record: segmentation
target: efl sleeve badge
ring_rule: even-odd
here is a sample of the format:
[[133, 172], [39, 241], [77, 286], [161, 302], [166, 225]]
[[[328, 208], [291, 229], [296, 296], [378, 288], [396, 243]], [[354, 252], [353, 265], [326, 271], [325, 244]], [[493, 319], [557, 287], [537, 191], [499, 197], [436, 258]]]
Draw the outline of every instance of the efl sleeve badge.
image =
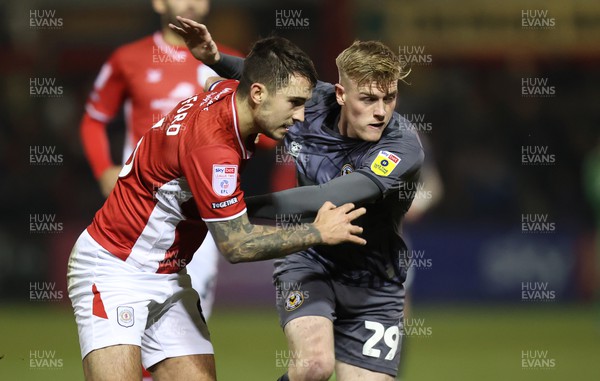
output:
[[238, 165], [218, 165], [213, 165], [212, 180], [212, 188], [216, 195], [221, 196], [228, 196], [233, 194], [237, 186], [237, 177]]
[[370, 168], [373, 173], [380, 176], [387, 177], [394, 170], [397, 165], [401, 160], [401, 158], [390, 152], [381, 150], [378, 154], [374, 161], [372, 163]]

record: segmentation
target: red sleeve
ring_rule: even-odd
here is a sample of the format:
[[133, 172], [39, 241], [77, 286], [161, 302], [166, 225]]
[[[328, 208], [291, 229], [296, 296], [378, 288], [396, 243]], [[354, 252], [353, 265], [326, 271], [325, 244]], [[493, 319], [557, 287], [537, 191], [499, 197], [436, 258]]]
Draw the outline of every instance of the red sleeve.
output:
[[240, 157], [233, 149], [224, 145], [216, 145], [214, 146], [205, 146], [195, 150], [186, 156], [182, 162], [182, 166], [184, 173], [192, 192], [201, 217], [205, 221], [210, 222], [227, 220], [236, 218], [246, 212], [246, 205], [243, 198], [244, 194], [240, 187]]
[[102, 67], [94, 83], [94, 88], [88, 99], [86, 106], [86, 112], [93, 118], [103, 122], [109, 122], [117, 113], [120, 109], [126, 96], [127, 88], [127, 76], [124, 72], [121, 62], [123, 54], [119, 48]]
[[126, 95], [127, 84], [124, 75], [120, 69], [119, 60], [119, 50], [103, 66], [94, 83], [94, 88], [87, 101], [85, 113], [80, 126], [80, 134], [86, 156], [89, 162], [95, 177], [99, 178], [104, 171], [113, 164], [110, 155], [110, 144], [106, 132], [106, 127], [108, 123], [116, 114], [119, 110]]
[[92, 171], [96, 179], [99, 179], [103, 172], [111, 166], [113, 165], [110, 155], [109, 140], [106, 131], [106, 124], [92, 118], [86, 113], [85, 113], [81, 122], [80, 129], [80, 133], [83, 145], [85, 155], [92, 169]]

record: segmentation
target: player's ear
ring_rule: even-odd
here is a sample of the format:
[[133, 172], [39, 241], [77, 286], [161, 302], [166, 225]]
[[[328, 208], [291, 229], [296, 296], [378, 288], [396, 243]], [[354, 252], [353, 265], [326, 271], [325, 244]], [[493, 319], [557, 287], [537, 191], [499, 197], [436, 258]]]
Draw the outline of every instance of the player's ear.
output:
[[166, 11], [166, 5], [164, 0], [152, 0], [152, 6], [155, 12], [159, 14], [160, 15], [164, 14]]
[[336, 99], [337, 103], [341, 106], [345, 105], [346, 96], [344, 87], [340, 84], [339, 83], [335, 84], [335, 89]]
[[260, 104], [265, 100], [268, 93], [266, 86], [260, 83], [253, 83], [250, 88], [250, 90], [249, 94], [252, 101], [256, 104]]

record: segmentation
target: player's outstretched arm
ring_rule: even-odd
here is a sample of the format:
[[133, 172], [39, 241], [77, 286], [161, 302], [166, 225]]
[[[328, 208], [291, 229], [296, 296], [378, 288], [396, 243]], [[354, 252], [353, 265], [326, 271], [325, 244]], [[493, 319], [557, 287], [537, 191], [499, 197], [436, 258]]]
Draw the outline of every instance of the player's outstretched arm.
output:
[[364, 208], [354, 209], [354, 204], [345, 204], [336, 208], [332, 203], [326, 202], [320, 209], [313, 223], [298, 225], [288, 229], [284, 228], [251, 224], [246, 214], [232, 220], [206, 223], [220, 251], [230, 263], [258, 261], [280, 257], [303, 250], [315, 245], [333, 245], [348, 242], [363, 245], [367, 242], [357, 235], [362, 234], [363, 228], [350, 223], [367, 212]]
[[247, 206], [249, 218], [276, 219], [276, 215], [283, 215], [292, 214], [307, 217], [313, 217], [324, 201], [328, 200], [336, 204], [354, 203], [360, 205], [377, 200], [382, 196], [382, 191], [376, 183], [367, 176], [358, 172], [335, 178], [324, 184], [311, 186], [304, 186], [258, 196], [249, 197], [245, 199]]

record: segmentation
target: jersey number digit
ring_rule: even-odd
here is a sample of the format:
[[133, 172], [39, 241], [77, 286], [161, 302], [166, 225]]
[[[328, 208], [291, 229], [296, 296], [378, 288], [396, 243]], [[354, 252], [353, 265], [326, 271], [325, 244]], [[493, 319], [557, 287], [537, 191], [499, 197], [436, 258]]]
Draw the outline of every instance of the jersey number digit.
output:
[[400, 334], [399, 326], [392, 326], [386, 329], [380, 322], [365, 321], [365, 328], [374, 332], [372, 336], [367, 340], [363, 346], [362, 354], [366, 356], [378, 358], [382, 355], [380, 349], [375, 349], [374, 346], [383, 338], [385, 343], [390, 349], [390, 350], [385, 357], [385, 360], [392, 360], [395, 356], [399, 344]]

